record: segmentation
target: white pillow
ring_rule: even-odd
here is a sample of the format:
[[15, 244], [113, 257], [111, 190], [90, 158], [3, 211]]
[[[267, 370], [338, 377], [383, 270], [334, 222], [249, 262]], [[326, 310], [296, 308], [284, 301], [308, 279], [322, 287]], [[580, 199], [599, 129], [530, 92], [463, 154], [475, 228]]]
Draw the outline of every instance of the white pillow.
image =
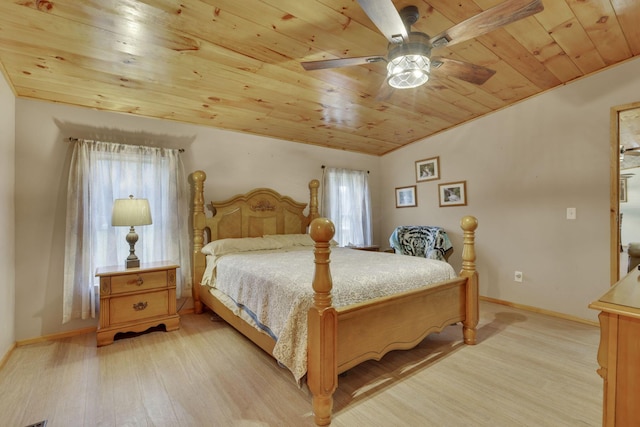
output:
[[313, 246], [315, 242], [312, 239], [309, 234], [282, 234], [278, 235], [266, 235], [262, 237], [273, 241], [278, 242], [284, 247], [297, 246]]
[[245, 238], [229, 238], [216, 240], [209, 243], [202, 248], [201, 252], [207, 255], [211, 255], [218, 256], [230, 253], [239, 252], [244, 252], [262, 250], [267, 250], [280, 249], [284, 247], [282, 243], [273, 239], [267, 239], [260, 237], [249, 237]]
[[[279, 235], [268, 235], [262, 236], [266, 239], [271, 239], [280, 242], [284, 247], [299, 246], [314, 246], [315, 243], [309, 234], [281, 234]], [[333, 238], [330, 242], [330, 246], [337, 246], [337, 243]]]

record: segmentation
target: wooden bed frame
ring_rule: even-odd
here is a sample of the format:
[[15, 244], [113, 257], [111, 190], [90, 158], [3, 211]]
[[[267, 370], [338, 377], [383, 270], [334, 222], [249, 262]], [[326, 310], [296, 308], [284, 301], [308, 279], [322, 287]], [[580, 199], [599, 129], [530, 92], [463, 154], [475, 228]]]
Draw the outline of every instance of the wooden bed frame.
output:
[[276, 342], [271, 337], [247, 324], [208, 292], [201, 292], [200, 281], [204, 273], [206, 257], [201, 251], [207, 235], [209, 241], [223, 238], [256, 237], [268, 234], [293, 234], [309, 232], [315, 244], [314, 304], [308, 315], [308, 352], [307, 383], [313, 396], [313, 411], [317, 425], [330, 425], [334, 394], [339, 374], [366, 360], [379, 360], [391, 350], [413, 348], [430, 333], [439, 332], [449, 325], [462, 321], [464, 342], [468, 344], [476, 344], [476, 328], [479, 316], [478, 297], [478, 275], [475, 268], [475, 232], [478, 220], [468, 215], [460, 222], [464, 233], [462, 270], [458, 278], [427, 287], [344, 307], [333, 307], [331, 297], [332, 282], [330, 270], [330, 241], [334, 234], [333, 224], [327, 219], [318, 217], [318, 180], [309, 182], [310, 195], [309, 214], [303, 214], [306, 205], [266, 188], [257, 189], [221, 202], [211, 203], [213, 217], [205, 215], [204, 184], [207, 175], [201, 170], [192, 174], [195, 191], [193, 209], [193, 298], [196, 313], [201, 313], [205, 305], [271, 355]]

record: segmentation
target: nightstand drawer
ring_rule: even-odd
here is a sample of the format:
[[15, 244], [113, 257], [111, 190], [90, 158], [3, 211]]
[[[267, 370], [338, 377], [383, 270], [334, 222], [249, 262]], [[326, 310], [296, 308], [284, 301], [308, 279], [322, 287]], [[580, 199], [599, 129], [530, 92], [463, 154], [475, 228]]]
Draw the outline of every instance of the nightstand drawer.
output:
[[114, 294], [158, 288], [167, 287], [167, 271], [155, 271], [153, 272], [142, 272], [111, 277], [111, 294]]
[[166, 289], [165, 291], [150, 292], [145, 294], [128, 295], [124, 296], [111, 298], [109, 309], [110, 323], [115, 324], [150, 318], [156, 316], [169, 315], [168, 304], [168, 297], [169, 293]]

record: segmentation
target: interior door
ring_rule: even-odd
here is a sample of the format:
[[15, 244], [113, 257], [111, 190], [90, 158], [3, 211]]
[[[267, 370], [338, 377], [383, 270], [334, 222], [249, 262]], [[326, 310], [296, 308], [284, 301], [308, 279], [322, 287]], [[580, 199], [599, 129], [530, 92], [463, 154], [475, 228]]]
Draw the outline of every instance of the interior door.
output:
[[[640, 217], [638, 218], [620, 216], [621, 210], [621, 195], [627, 204], [627, 187], [622, 188], [625, 193], [621, 194], [621, 182], [626, 169], [632, 167], [636, 160], [640, 166], [640, 102], [613, 107], [610, 116], [611, 125], [610, 134], [611, 143], [610, 156], [610, 230], [611, 235], [610, 246], [611, 284], [616, 283], [620, 278], [620, 260], [621, 246], [623, 242], [622, 231], [628, 221], [640, 221]], [[634, 179], [638, 181], [640, 186], [640, 176]], [[640, 235], [635, 240], [640, 241]]]

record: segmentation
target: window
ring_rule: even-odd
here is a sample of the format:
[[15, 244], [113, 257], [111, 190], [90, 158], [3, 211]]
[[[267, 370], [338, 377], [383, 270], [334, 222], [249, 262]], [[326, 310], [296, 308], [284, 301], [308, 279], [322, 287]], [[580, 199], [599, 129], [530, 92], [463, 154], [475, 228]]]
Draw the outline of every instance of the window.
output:
[[335, 239], [340, 246], [368, 246], [372, 244], [371, 208], [370, 194], [368, 184], [368, 172], [336, 168], [325, 168], [323, 182], [323, 215], [333, 221], [336, 229]]
[[78, 318], [95, 317], [94, 286], [98, 285], [95, 273], [97, 267], [123, 265], [129, 253], [129, 247], [125, 238], [129, 227], [112, 227], [111, 220], [113, 200], [130, 196], [149, 200], [153, 224], [135, 228], [140, 238], [135, 247], [136, 253], [143, 263], [167, 260], [179, 264], [176, 292], [179, 298], [182, 289], [190, 286], [190, 254], [188, 228], [188, 193], [182, 163], [177, 150], [80, 140], [76, 144], [72, 157], [67, 194], [67, 216], [65, 257], [63, 322]]

